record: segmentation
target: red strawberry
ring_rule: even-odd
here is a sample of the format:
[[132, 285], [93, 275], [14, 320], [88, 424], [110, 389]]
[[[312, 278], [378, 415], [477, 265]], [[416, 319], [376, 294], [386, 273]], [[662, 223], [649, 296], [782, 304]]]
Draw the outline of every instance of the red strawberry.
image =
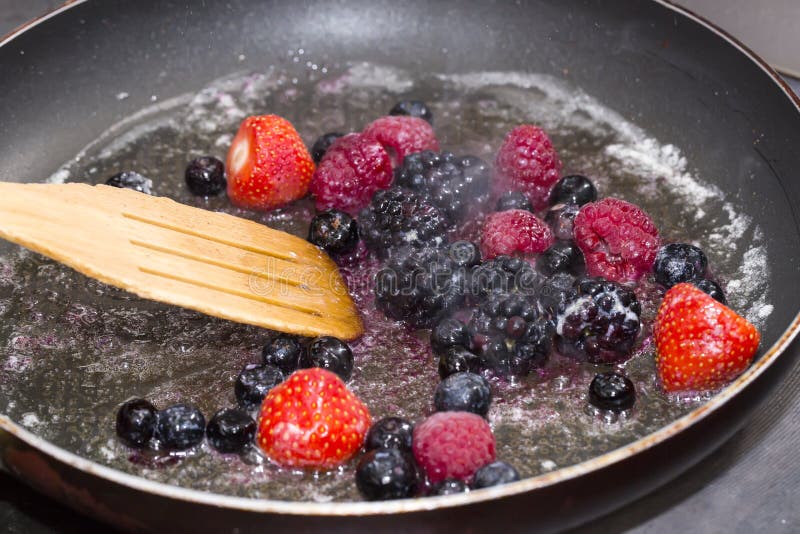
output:
[[347, 461], [360, 449], [371, 423], [371, 417], [368, 410], [361, 400], [348, 390], [344, 383], [335, 373], [319, 368], [297, 370], [287, 380], [270, 390], [262, 403], [258, 424], [257, 443], [272, 461], [284, 467], [297, 467], [317, 469], [331, 469]]
[[752, 324], [732, 310], [691, 284], [683, 283], [674, 286], [667, 292], [659, 308], [654, 327], [657, 370], [665, 391], [700, 391], [717, 389], [730, 381], [747, 369], [759, 346], [760, 335]]
[[520, 209], [514, 209], [493, 213], [487, 216], [483, 225], [481, 239], [481, 251], [484, 259], [491, 259], [499, 255], [512, 255], [516, 252], [524, 254], [532, 254], [544, 252], [552, 245], [554, 239], [551, 228], [529, 211]]
[[263, 210], [276, 208], [305, 196], [315, 167], [312, 158], [299, 135], [290, 122], [276, 115], [248, 116], [242, 123], [228, 153], [226, 165], [228, 183], [227, 192], [231, 201], [242, 207]]
[[406, 155], [427, 150], [438, 152], [440, 148], [432, 126], [423, 119], [411, 116], [384, 116], [372, 122], [363, 130], [363, 134], [366, 138], [378, 141], [386, 148], [392, 158], [393, 166], [401, 165]]

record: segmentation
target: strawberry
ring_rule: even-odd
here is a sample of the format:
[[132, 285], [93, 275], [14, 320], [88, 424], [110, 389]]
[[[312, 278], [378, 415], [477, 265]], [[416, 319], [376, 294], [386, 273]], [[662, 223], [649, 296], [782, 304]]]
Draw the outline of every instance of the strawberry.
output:
[[226, 165], [228, 181], [227, 192], [233, 203], [245, 208], [267, 210], [273, 209], [303, 197], [307, 194], [310, 181], [315, 168], [312, 158], [299, 135], [290, 122], [276, 115], [248, 116], [241, 124], [228, 152]]
[[759, 346], [760, 335], [752, 324], [732, 310], [691, 284], [681, 283], [672, 287], [666, 294], [659, 308], [654, 327], [657, 370], [665, 391], [700, 391], [717, 389], [730, 381], [747, 369]]
[[344, 383], [335, 373], [319, 368], [297, 370], [284, 382], [274, 387], [266, 396], [261, 406], [256, 442], [272, 461], [282, 466], [318, 469], [332, 469], [350, 459], [361, 447], [371, 423], [371, 417], [368, 410], [361, 400], [348, 390]]

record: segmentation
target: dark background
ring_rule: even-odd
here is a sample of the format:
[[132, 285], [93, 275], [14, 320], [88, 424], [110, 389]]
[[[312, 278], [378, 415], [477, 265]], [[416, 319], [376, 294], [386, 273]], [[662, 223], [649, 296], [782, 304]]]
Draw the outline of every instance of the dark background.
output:
[[[728, 533], [733, 532], [800, 532], [800, 468], [798, 462], [800, 443], [796, 436], [800, 430], [800, 363], [773, 396], [754, 416], [747, 426], [700, 464], [665, 487], [628, 506], [577, 530], [582, 533], [630, 531], [639, 533], [668, 532]], [[0, 533], [55, 533], [88, 532], [109, 529], [81, 516], [47, 498], [42, 497], [7, 475], [0, 473]], [[0, 37], [26, 21], [60, 4], [52, 0], [0, 0]], [[714, 17], [714, 1], [703, 1], [703, 13]], [[790, 80], [795, 90], [800, 94], [800, 80]], [[781, 40], [780, 32], [776, 32], [774, 39]], [[718, 0], [722, 8], [728, 0]], [[797, 36], [786, 36], [787, 42]]]

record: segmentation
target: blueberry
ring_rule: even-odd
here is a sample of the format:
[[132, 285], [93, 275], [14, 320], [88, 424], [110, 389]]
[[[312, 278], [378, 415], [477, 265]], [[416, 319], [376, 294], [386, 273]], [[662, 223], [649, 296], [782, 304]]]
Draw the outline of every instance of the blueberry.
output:
[[310, 223], [308, 241], [332, 254], [345, 254], [354, 250], [359, 240], [358, 224], [349, 214], [336, 210], [329, 210], [315, 216]]
[[219, 194], [226, 188], [226, 182], [223, 162], [216, 158], [211, 156], [206, 156], [194, 159], [189, 163], [185, 171], [185, 181], [190, 192], [196, 196], [214, 196]]
[[405, 498], [411, 496], [416, 492], [419, 477], [417, 468], [413, 459], [409, 454], [397, 449], [373, 449], [363, 455], [356, 468], [356, 484], [360, 492], [365, 499], [373, 501]]
[[587, 177], [580, 175], [570, 175], [561, 178], [555, 185], [551, 191], [550, 198], [550, 204], [553, 205], [565, 203], [573, 203], [580, 206], [590, 202], [594, 202], [597, 198], [597, 191], [593, 183]]
[[468, 372], [461, 372], [450, 375], [437, 385], [434, 395], [434, 406], [437, 411], [467, 411], [483, 416], [487, 414], [491, 401], [491, 391], [488, 381], [483, 377], [477, 374]]
[[659, 250], [653, 267], [656, 282], [668, 288], [683, 282], [690, 282], [703, 278], [707, 267], [707, 258], [701, 249], [691, 244], [679, 243], [672, 243], [663, 246]]
[[125, 171], [112, 176], [106, 181], [106, 185], [121, 188], [126, 188], [150, 195], [152, 194], [152, 180], [138, 173], [131, 171]]
[[256, 432], [256, 423], [245, 410], [234, 408], [227, 408], [219, 411], [212, 417], [206, 428], [206, 435], [211, 446], [222, 453], [234, 453], [241, 452], [248, 443], [252, 442]]
[[549, 277], [558, 272], [566, 272], [577, 275], [584, 269], [584, 260], [583, 253], [573, 240], [568, 241], [557, 241], [537, 259], [536, 266], [542, 274]]
[[588, 399], [590, 404], [600, 409], [613, 411], [618, 413], [631, 408], [634, 405], [636, 396], [633, 383], [625, 376], [617, 372], [609, 371], [595, 376], [590, 385]]
[[519, 474], [515, 468], [506, 462], [500, 461], [496, 461], [482, 467], [475, 472], [471, 485], [472, 489], [477, 489], [500, 485], [520, 480]]
[[413, 425], [406, 420], [398, 417], [386, 417], [374, 423], [368, 432], [365, 441], [365, 446], [367, 450], [382, 448], [392, 448], [410, 452], [412, 444]]
[[458, 320], [453, 318], [446, 318], [439, 321], [434, 327], [431, 332], [431, 345], [435, 354], [440, 355], [446, 352], [452, 347], [458, 346], [466, 348], [470, 347], [470, 334], [465, 324]]
[[316, 139], [311, 148], [311, 155], [315, 164], [318, 164], [322, 159], [327, 151], [336, 139], [344, 136], [344, 133], [330, 132], [322, 135]]
[[496, 207], [497, 212], [515, 209], [519, 209], [533, 212], [534, 210], [530, 201], [525, 194], [517, 191], [510, 191], [503, 194], [498, 200]]
[[709, 279], [692, 280], [692, 284], [711, 296], [711, 297], [723, 304], [727, 305], [726, 297], [720, 285]]
[[468, 492], [468, 486], [464, 481], [456, 479], [446, 479], [433, 488], [432, 494], [437, 496], [452, 495]]
[[478, 245], [469, 241], [459, 240], [461, 241], [456, 241], [449, 245], [448, 250], [448, 255], [457, 267], [469, 268], [478, 265], [481, 261], [481, 254]]
[[206, 421], [199, 409], [193, 405], [187, 404], [177, 404], [162, 410], [158, 413], [154, 437], [165, 450], [186, 450], [202, 442], [205, 433]]
[[116, 432], [121, 441], [129, 447], [138, 448], [143, 448], [152, 437], [154, 432], [157, 415], [157, 410], [151, 403], [144, 399], [136, 398], [126, 402], [119, 408], [116, 418]]
[[306, 352], [301, 355], [300, 360], [300, 368], [307, 368], [316, 367], [328, 370], [337, 374], [342, 380], [347, 381], [351, 377], [354, 364], [353, 355], [349, 346], [344, 342], [335, 337], [327, 336], [323, 336], [315, 339], [309, 346]]
[[573, 237], [574, 220], [580, 209], [580, 205], [573, 203], [558, 204], [550, 208], [545, 215], [545, 222], [550, 226], [553, 231], [554, 237], [559, 240], [571, 240]]
[[300, 341], [294, 336], [284, 334], [280, 334], [274, 338], [264, 346], [262, 352], [263, 364], [275, 366], [287, 375], [297, 370], [299, 363], [299, 359], [303, 350], [303, 346]]
[[394, 105], [389, 112], [389, 115], [402, 115], [422, 118], [431, 124], [433, 120], [433, 115], [431, 111], [424, 102], [417, 100], [403, 100]]
[[444, 379], [451, 375], [461, 372], [470, 372], [477, 373], [481, 368], [482, 363], [480, 357], [472, 352], [460, 346], [453, 346], [439, 356], [438, 370], [440, 377]]
[[272, 365], [257, 365], [249, 364], [239, 374], [235, 383], [234, 389], [235, 395], [239, 405], [244, 408], [249, 409], [260, 405], [267, 393], [274, 387], [283, 381], [283, 375], [279, 369]]

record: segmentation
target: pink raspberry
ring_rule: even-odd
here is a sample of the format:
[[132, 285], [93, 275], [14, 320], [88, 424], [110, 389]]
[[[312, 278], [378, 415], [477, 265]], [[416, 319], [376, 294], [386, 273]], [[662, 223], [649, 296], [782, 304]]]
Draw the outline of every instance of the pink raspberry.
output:
[[393, 177], [389, 155], [379, 142], [372, 140], [361, 134], [349, 134], [334, 141], [323, 157], [313, 174], [309, 190], [315, 198], [316, 209], [321, 210], [335, 208], [353, 215], [368, 204], [376, 191], [388, 188], [392, 181]]
[[551, 228], [532, 213], [526, 210], [513, 209], [505, 211], [493, 213], [486, 217], [482, 230], [481, 241], [481, 251], [484, 259], [490, 259], [500, 255], [512, 255], [517, 252], [523, 254], [532, 254], [544, 252], [551, 246], [554, 240]]
[[495, 439], [487, 422], [480, 416], [467, 412], [437, 412], [414, 428], [412, 442], [413, 454], [418, 464], [426, 474], [430, 482], [434, 484], [447, 479], [455, 479], [468, 480], [481, 467], [495, 460]]
[[506, 137], [496, 156], [493, 186], [496, 193], [502, 193], [508, 191], [520, 191], [526, 194], [535, 210], [544, 209], [548, 204], [551, 189], [559, 179], [561, 168], [561, 163], [550, 139], [543, 130], [533, 125], [522, 125], [513, 129]]
[[432, 126], [426, 121], [418, 117], [406, 116], [384, 116], [372, 122], [361, 133], [368, 138], [376, 140], [382, 144], [390, 154], [394, 165], [396, 166], [402, 163], [406, 155], [427, 150], [438, 152], [440, 148]]
[[615, 198], [606, 198], [596, 202], [587, 204], [582, 207], [575, 218], [573, 233], [576, 243], [583, 252], [588, 273], [592, 276], [600, 276], [610, 280], [622, 283], [636, 281], [644, 274], [651, 270], [660, 245], [658, 230], [648, 215], [635, 205]]

